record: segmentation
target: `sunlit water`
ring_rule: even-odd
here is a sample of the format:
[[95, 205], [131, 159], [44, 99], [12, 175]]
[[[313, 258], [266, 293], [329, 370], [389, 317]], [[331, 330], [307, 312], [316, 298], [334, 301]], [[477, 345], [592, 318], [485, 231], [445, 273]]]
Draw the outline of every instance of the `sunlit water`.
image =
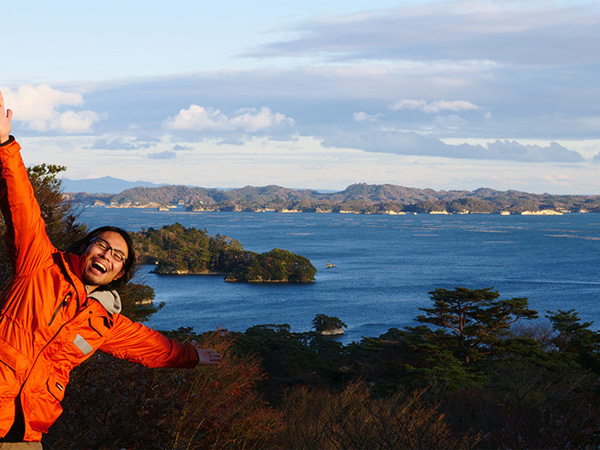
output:
[[[527, 297], [532, 308], [544, 315], [548, 311], [575, 309], [585, 321], [598, 321], [600, 215], [592, 214], [572, 214], [560, 216], [438, 215], [409, 215], [403, 216], [335, 214], [229, 213], [188, 212], [180, 209], [163, 212], [147, 209], [114, 209], [93, 207], [83, 212], [79, 219], [92, 228], [107, 224], [116, 225], [132, 231], [175, 223], [205, 229], [212, 235], [219, 233], [239, 240], [247, 251], [264, 252], [278, 247], [308, 257], [318, 270], [316, 281], [307, 285], [225, 283], [222, 276], [160, 276], [150, 273], [151, 267], [143, 267], [138, 278], [155, 289], [157, 301], [165, 303], [165, 307], [151, 318], [149, 325], [157, 329], [173, 329], [183, 326], [193, 327], [197, 332], [219, 328], [242, 331], [255, 324], [289, 324], [293, 331], [308, 331], [316, 314], [336, 316], [348, 325], [343, 342], [358, 340], [363, 336], [378, 336], [390, 328], [414, 325], [413, 318], [420, 313], [418, 308], [430, 306], [429, 292], [438, 287], [451, 289], [458, 286], [473, 288], [493, 287], [499, 291], [502, 298]], [[335, 268], [327, 268], [327, 262], [335, 263]]]

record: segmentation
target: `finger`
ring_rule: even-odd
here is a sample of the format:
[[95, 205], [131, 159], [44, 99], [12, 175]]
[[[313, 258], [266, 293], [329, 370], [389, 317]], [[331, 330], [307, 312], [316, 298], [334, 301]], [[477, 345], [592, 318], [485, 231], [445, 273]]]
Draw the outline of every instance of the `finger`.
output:
[[204, 365], [217, 365], [220, 363], [221, 357], [218, 353], [211, 349], [204, 349], [196, 348], [198, 354], [198, 358], [199, 364]]
[[218, 364], [221, 360], [221, 355], [218, 353], [214, 351], [209, 349], [207, 352], [208, 356], [209, 363], [214, 364]]
[[207, 353], [210, 359], [219, 359], [221, 358], [220, 354], [215, 351], [211, 349], [206, 349]]

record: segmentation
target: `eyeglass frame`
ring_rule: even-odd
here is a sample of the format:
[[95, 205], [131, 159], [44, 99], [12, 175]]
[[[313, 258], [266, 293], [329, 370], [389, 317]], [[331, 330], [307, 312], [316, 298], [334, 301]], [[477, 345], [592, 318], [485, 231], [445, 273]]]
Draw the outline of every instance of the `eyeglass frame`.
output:
[[[124, 252], [113, 248], [107, 241], [100, 237], [96, 237], [91, 240], [89, 245], [95, 245], [104, 252], [109, 252], [110, 256], [116, 261], [125, 264], [127, 261], [128, 257], [126, 257]], [[103, 248], [103, 244], [107, 248]], [[114, 256], [117, 255], [117, 257]]]

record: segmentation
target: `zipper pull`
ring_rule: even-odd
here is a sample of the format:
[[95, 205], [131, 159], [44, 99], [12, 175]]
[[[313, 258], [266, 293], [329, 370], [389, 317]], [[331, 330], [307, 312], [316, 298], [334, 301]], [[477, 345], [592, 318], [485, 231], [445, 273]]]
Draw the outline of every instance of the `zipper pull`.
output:
[[49, 327], [53, 322], [55, 320], [56, 316], [61, 308], [66, 307], [68, 304], [68, 299], [72, 296], [71, 292], [69, 292], [58, 306], [54, 313], [53, 314], [48, 324]]

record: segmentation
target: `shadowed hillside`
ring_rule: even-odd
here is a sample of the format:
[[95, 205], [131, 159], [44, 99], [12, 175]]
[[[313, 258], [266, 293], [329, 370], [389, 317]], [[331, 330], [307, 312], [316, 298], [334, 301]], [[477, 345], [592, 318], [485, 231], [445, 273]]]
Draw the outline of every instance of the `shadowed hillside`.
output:
[[139, 187], [128, 189], [116, 195], [79, 193], [66, 194], [69, 199], [77, 203], [88, 205], [104, 205], [118, 207], [145, 207], [166, 208], [183, 204], [190, 211], [248, 211], [311, 212], [396, 213], [505, 213], [519, 214], [531, 212], [559, 213], [574, 212], [600, 212], [600, 196], [535, 194], [511, 190], [504, 191], [482, 188], [472, 191], [459, 190], [439, 191], [391, 185], [371, 185], [362, 183], [351, 185], [341, 192], [327, 193], [305, 189], [292, 189], [273, 185], [261, 187], [247, 186], [243, 188], [227, 190], [185, 186]]

